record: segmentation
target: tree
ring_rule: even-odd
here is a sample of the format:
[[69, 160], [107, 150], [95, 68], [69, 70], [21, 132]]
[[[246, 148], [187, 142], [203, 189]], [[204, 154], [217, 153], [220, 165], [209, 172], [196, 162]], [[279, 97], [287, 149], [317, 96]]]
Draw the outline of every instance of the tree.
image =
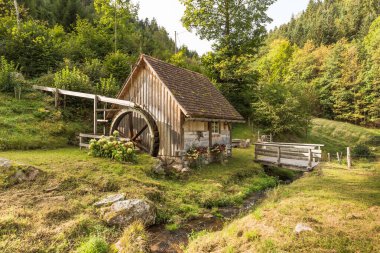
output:
[[230, 56], [235, 55], [255, 53], [263, 38], [266, 33], [265, 24], [271, 20], [266, 13], [267, 7], [275, 1], [273, 0], [241, 0], [237, 1], [233, 0], [180, 0], [186, 7], [182, 21], [185, 27], [190, 30], [195, 29], [200, 38], [215, 41], [214, 45], [216, 49], [226, 48], [226, 53]]
[[255, 73], [249, 72], [249, 63], [258, 50], [266, 34], [265, 26], [270, 20], [266, 13], [267, 7], [275, 1], [272, 0], [181, 0], [186, 9], [182, 18], [183, 25], [189, 30], [195, 29], [196, 33], [203, 39], [212, 40], [214, 51], [202, 57], [202, 61], [210, 78], [214, 79], [221, 91], [245, 118], [250, 116], [250, 102], [252, 98], [252, 86], [255, 79]]

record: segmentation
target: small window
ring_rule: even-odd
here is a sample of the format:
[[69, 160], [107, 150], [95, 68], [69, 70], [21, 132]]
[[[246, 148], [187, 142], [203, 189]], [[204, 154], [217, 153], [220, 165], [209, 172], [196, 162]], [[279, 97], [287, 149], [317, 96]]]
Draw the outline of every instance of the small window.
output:
[[220, 123], [218, 122], [213, 122], [212, 121], [211, 126], [212, 133], [216, 133], [219, 134], [220, 132]]

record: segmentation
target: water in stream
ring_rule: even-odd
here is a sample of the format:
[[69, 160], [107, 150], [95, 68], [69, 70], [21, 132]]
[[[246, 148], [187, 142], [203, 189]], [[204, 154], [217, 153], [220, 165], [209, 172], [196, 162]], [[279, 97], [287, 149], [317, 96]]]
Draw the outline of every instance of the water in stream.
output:
[[191, 233], [198, 232], [203, 230], [212, 231], [222, 230], [224, 222], [245, 213], [265, 197], [265, 192], [256, 192], [246, 199], [240, 207], [226, 207], [217, 209], [224, 218], [217, 217], [209, 213], [188, 221], [184, 224], [182, 224], [180, 228], [174, 231], [167, 231], [164, 224], [155, 225], [150, 227], [148, 230], [150, 237], [150, 249], [152, 253], [179, 253], [183, 252], [182, 247], [187, 244]]

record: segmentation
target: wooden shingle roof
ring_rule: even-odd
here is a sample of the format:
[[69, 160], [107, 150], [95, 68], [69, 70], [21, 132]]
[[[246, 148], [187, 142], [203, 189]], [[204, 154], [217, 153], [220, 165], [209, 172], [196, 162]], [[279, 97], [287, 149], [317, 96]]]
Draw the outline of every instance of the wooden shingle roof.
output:
[[220, 92], [210, 81], [209, 79], [201, 74], [179, 67], [173, 65], [146, 55], [142, 55], [142, 57], [148, 65], [149, 64], [158, 76], [161, 81], [166, 85], [180, 105], [186, 112], [186, 116], [192, 118], [219, 119], [237, 121], [243, 121], [244, 119]]

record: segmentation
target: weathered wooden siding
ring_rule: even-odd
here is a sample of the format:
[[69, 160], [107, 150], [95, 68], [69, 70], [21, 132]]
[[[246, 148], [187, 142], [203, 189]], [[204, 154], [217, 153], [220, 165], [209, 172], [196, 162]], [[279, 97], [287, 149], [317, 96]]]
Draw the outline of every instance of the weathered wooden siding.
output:
[[[210, 132], [208, 128], [208, 122], [194, 121], [186, 121], [183, 126], [184, 130], [184, 149], [186, 150], [193, 146], [200, 146], [209, 147], [209, 138]], [[230, 144], [230, 131], [227, 124], [221, 121], [220, 126], [220, 133], [212, 133], [212, 141], [211, 145], [216, 144], [226, 144], [224, 145]]]
[[[159, 131], [160, 139], [160, 145], [159, 156], [175, 156], [177, 151], [182, 149], [181, 126], [181, 121], [182, 113], [179, 106], [165, 85], [161, 83], [161, 82], [149, 67], [144, 64], [135, 74], [131, 79], [127, 86], [126, 90], [121, 98], [127, 100], [134, 102], [150, 113], [156, 122]], [[135, 114], [133, 118], [133, 123], [140, 124], [139, 127], [143, 127], [142, 119]], [[148, 130], [145, 130], [141, 137], [146, 144], [150, 139]], [[120, 127], [125, 131], [128, 132], [128, 120], [126, 116]]]

